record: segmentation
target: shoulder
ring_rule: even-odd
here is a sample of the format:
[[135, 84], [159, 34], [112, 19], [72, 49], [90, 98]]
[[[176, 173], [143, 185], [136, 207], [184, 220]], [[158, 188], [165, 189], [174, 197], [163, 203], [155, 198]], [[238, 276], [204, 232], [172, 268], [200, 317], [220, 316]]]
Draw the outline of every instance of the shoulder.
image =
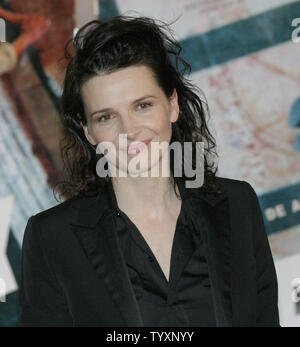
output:
[[77, 197], [72, 199], [64, 201], [52, 207], [39, 212], [31, 216], [28, 221], [28, 224], [33, 224], [37, 230], [51, 230], [51, 235], [57, 231], [68, 230], [68, 226], [76, 217], [81, 207], [87, 205], [91, 199], [87, 197]]
[[243, 209], [245, 211], [249, 211], [254, 209], [256, 212], [259, 211], [260, 207], [257, 194], [253, 186], [247, 181], [228, 178], [222, 177], [216, 177], [216, 182], [223, 191], [228, 198], [230, 203], [239, 209]]
[[253, 187], [249, 182], [242, 180], [235, 179], [223, 177], [216, 177], [216, 182], [221, 188], [225, 188], [226, 193], [230, 194], [229, 195], [233, 193], [238, 194], [245, 194], [251, 197], [252, 199], [255, 195], [257, 198], [257, 195]]
[[230, 178], [220, 176], [216, 176], [216, 183], [227, 188], [232, 189], [243, 188], [248, 189], [248, 186], [253, 187], [247, 181]]
[[63, 254], [69, 246], [71, 247], [73, 238], [73, 234], [71, 225], [74, 220], [76, 220], [79, 212], [84, 206], [90, 206], [88, 205], [93, 199], [90, 197], [77, 197], [73, 199], [67, 200], [33, 215], [28, 220], [24, 232], [22, 246], [24, 252], [35, 252], [37, 255], [43, 248], [43, 252], [49, 256], [49, 254]]
[[39, 212], [31, 217], [33, 217], [40, 223], [47, 224], [47, 223], [51, 223], [57, 221], [67, 220], [76, 210], [76, 206], [78, 206], [81, 202], [80, 198], [75, 200], [68, 200], [60, 203], [52, 207]]
[[[258, 196], [254, 188], [249, 182], [245, 181], [220, 177], [218, 180], [221, 185], [226, 188], [230, 210], [231, 219], [235, 227], [233, 228], [236, 232], [233, 234], [237, 235], [237, 239], [239, 239], [239, 235], [243, 235], [244, 238], [248, 229], [250, 235], [252, 235], [256, 249], [260, 247], [259, 245], [263, 243], [266, 248], [267, 246], [267, 235], [264, 224], [263, 212], [260, 206]], [[243, 233], [239, 232], [243, 229]]]

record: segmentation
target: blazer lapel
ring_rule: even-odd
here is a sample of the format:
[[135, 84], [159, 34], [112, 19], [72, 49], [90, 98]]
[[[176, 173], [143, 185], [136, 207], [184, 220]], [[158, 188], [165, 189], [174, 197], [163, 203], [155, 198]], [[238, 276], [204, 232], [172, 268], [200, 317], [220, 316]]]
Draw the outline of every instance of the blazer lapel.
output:
[[96, 271], [98, 275], [102, 280], [107, 289], [120, 311], [127, 326], [143, 326], [142, 319], [126, 267], [114, 227], [114, 221], [112, 212], [109, 208], [108, 202], [105, 194], [102, 194], [89, 203], [82, 201], [81, 206], [78, 210], [78, 214], [76, 220], [71, 223], [72, 230], [78, 239], [86, 254]]
[[200, 228], [206, 247], [206, 256], [208, 264], [213, 299], [217, 326], [232, 326], [231, 286], [231, 272], [230, 259], [231, 251], [230, 232], [228, 206], [228, 199], [224, 199], [219, 205], [211, 205], [203, 201], [199, 201], [199, 213], [198, 218], [194, 220], [199, 229]]
[[233, 322], [233, 317], [231, 292], [231, 226], [228, 193], [225, 186], [221, 186], [219, 179], [217, 181], [222, 190], [222, 194], [218, 195], [200, 193], [196, 191], [191, 193], [191, 199], [189, 200], [192, 219], [195, 228], [200, 231], [204, 242], [209, 272], [215, 315], [217, 326], [232, 326]]

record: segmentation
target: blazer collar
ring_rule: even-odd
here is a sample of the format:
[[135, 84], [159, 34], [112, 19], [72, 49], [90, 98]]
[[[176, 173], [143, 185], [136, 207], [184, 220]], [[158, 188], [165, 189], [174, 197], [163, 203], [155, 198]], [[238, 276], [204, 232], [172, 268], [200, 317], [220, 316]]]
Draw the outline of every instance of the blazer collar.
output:
[[[88, 258], [110, 293], [112, 298], [120, 309], [127, 326], [142, 326], [142, 319], [126, 267], [115, 228], [113, 210], [118, 207], [111, 180], [106, 185], [104, 192], [94, 197], [81, 198], [76, 208], [77, 211], [70, 224], [74, 233], [85, 251]], [[226, 188], [217, 180], [219, 186], [223, 191], [221, 195], [205, 194], [197, 189], [186, 189], [182, 180], [176, 178], [181, 197], [188, 200], [196, 229], [201, 231], [207, 252], [207, 258], [216, 320], [218, 326], [232, 326], [232, 313], [230, 291], [230, 225], [228, 199]]]

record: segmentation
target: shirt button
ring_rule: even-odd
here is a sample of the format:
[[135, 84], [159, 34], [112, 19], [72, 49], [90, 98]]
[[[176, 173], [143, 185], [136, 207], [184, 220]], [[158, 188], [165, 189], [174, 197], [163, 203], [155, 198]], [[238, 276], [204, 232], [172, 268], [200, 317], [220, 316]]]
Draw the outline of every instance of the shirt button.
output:
[[117, 216], [120, 216], [120, 212], [117, 212]]

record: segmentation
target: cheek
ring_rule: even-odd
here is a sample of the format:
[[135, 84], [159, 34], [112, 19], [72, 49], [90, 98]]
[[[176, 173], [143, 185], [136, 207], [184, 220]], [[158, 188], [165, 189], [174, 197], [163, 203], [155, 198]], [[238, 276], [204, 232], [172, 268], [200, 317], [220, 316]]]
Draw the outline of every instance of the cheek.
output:
[[170, 117], [168, 108], [163, 105], [157, 105], [150, 111], [149, 116], [149, 117], [145, 118], [148, 119], [155, 127], [160, 128], [166, 127], [169, 121], [170, 121]]
[[153, 123], [153, 128], [155, 131], [157, 133], [164, 137], [168, 136], [172, 128], [167, 112], [163, 112], [156, 117]]
[[94, 137], [97, 142], [97, 143], [104, 142], [112, 142], [114, 143], [117, 136], [116, 134], [117, 134], [116, 130], [111, 127], [103, 127], [97, 126], [97, 124], [91, 126], [91, 129]]

